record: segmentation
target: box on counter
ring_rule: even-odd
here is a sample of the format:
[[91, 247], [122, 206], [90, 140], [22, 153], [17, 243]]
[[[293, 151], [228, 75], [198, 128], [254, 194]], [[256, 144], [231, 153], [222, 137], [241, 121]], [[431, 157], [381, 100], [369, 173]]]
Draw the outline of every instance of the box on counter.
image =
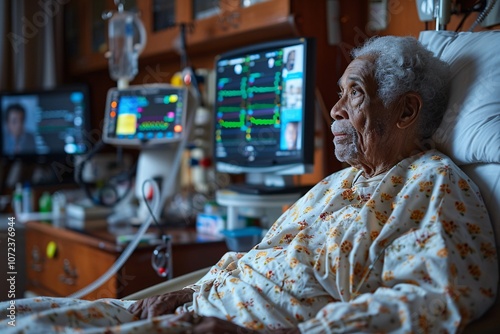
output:
[[202, 234], [218, 236], [222, 236], [221, 232], [225, 226], [225, 222], [223, 218], [219, 215], [203, 213], [198, 213], [196, 221], [196, 227], [197, 233]]
[[252, 227], [248, 227], [230, 230], [222, 230], [221, 233], [225, 236], [226, 244], [229, 250], [234, 251], [241, 252], [245, 252], [250, 250], [250, 249], [261, 241], [264, 235], [264, 229], [259, 227], [253, 226]]

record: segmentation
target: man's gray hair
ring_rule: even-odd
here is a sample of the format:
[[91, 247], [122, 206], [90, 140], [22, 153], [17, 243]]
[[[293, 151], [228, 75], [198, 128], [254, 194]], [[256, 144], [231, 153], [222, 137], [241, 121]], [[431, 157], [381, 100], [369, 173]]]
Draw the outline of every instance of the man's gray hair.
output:
[[417, 93], [421, 96], [422, 100], [418, 133], [421, 139], [430, 138], [440, 124], [447, 106], [449, 94], [449, 65], [436, 57], [417, 40], [412, 37], [383, 36], [370, 39], [361, 47], [352, 50], [352, 56], [356, 58], [364, 55], [375, 56], [375, 79], [378, 85], [378, 96], [386, 107], [397, 100], [402, 94], [412, 91]]

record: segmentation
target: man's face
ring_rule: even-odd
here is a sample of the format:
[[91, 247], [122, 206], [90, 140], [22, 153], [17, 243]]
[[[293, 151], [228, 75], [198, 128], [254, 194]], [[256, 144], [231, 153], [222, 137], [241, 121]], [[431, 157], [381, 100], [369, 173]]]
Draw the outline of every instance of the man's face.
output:
[[384, 146], [390, 144], [390, 126], [394, 113], [384, 107], [382, 102], [377, 95], [377, 84], [374, 77], [374, 58], [364, 56], [357, 58], [350, 63], [339, 81], [340, 99], [331, 110], [331, 116], [334, 120], [331, 128], [334, 136], [335, 154], [338, 160], [346, 162], [353, 166], [365, 165], [366, 160], [371, 163], [384, 156], [383, 152]]
[[285, 130], [285, 137], [287, 145], [287, 149], [294, 149], [296, 148], [296, 144], [298, 132], [297, 125], [293, 123], [288, 123]]
[[22, 135], [24, 127], [24, 120], [23, 113], [17, 110], [13, 110], [9, 113], [7, 121], [7, 127], [10, 133], [16, 138]]
[[295, 51], [290, 51], [287, 58], [286, 65], [286, 69], [289, 71], [293, 70], [294, 65], [295, 61]]

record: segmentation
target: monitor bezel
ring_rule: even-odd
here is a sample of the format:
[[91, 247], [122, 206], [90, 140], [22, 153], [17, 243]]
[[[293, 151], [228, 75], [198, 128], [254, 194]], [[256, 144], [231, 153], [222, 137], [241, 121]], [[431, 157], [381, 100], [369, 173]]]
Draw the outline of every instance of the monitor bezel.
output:
[[[91, 142], [91, 122], [90, 99], [90, 91], [88, 85], [81, 83], [77, 84], [62, 86], [51, 89], [40, 89], [16, 91], [0, 91], [0, 116], [2, 119], [0, 129], [0, 153], [1, 159], [13, 161], [18, 160], [27, 162], [42, 163], [63, 160], [68, 157], [73, 157], [79, 155], [84, 155], [88, 153], [94, 143]], [[4, 115], [2, 107], [4, 97], [17, 96], [32, 96], [30, 95], [44, 96], [69, 93], [75, 92], [78, 91], [83, 93], [84, 102], [83, 119], [84, 123], [82, 127], [88, 135], [85, 144], [85, 152], [69, 153], [65, 152], [63, 147], [62, 151], [58, 152], [40, 153], [6, 154], [4, 152]]]
[[[216, 56], [214, 65], [215, 73], [215, 85], [218, 77], [217, 72], [217, 65], [219, 61], [232, 58], [241, 57], [253, 52], [258, 52], [297, 45], [304, 45], [303, 65], [304, 71], [304, 81], [310, 84], [303, 84], [303, 102], [302, 114], [303, 118], [301, 141], [301, 156], [291, 158], [285, 157], [279, 157], [273, 160], [257, 161], [249, 162], [242, 159], [238, 161], [233, 157], [217, 157], [216, 152], [216, 138], [215, 134], [217, 118], [217, 98], [215, 98], [214, 107], [214, 134], [213, 138], [214, 152], [214, 160], [217, 171], [232, 174], [256, 173], [261, 174], [295, 175], [304, 174], [312, 172], [314, 163], [314, 153], [315, 111], [314, 105], [315, 101], [316, 59], [316, 42], [314, 38], [306, 37], [299, 37], [295, 38], [283, 39], [255, 44], [232, 50]], [[216, 88], [214, 94], [218, 94]]]

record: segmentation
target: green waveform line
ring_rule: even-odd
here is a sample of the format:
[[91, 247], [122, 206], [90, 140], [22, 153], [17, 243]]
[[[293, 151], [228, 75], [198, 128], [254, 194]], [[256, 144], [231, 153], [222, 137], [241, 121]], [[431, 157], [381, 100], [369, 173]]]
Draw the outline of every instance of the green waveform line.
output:
[[222, 106], [217, 109], [218, 112], [237, 112], [241, 110], [241, 107], [237, 106]]
[[230, 97], [239, 96], [243, 95], [243, 91], [241, 90], [223, 90], [219, 92], [219, 95], [225, 97]]
[[270, 87], [249, 87], [248, 90], [249, 92], [256, 93], [261, 93], [274, 92], [276, 91], [276, 87], [274, 86]]
[[245, 120], [245, 114], [243, 113], [241, 113], [239, 119], [239, 121], [232, 121], [220, 120], [219, 122], [222, 128], [242, 128], [240, 127], [244, 126]]
[[153, 121], [155, 122], [145, 122], [140, 124], [139, 126], [139, 130], [144, 131], [158, 131], [165, 130], [169, 127], [169, 123], [165, 122], [157, 121]]
[[271, 119], [258, 119], [254, 117], [251, 117], [250, 120], [251, 123], [257, 125], [272, 125], [277, 123], [279, 117], [277, 113], [274, 113], [273, 118]]

